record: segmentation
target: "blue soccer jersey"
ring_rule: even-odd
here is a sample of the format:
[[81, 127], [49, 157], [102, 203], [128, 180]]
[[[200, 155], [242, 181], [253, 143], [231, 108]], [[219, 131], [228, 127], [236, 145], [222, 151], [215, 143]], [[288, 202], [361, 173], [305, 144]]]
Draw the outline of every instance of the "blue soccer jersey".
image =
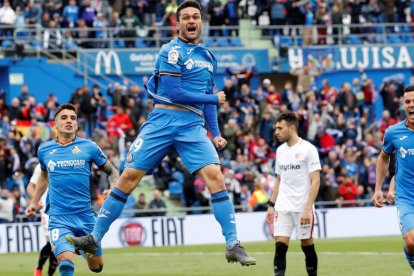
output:
[[[169, 43], [162, 46], [155, 66], [154, 75], [147, 84], [147, 88], [149, 92], [154, 98], [155, 103], [173, 103], [167, 94], [172, 91], [166, 91], [160, 77], [155, 84], [154, 78], [158, 75], [168, 75], [181, 77], [181, 82], [183, 89], [196, 93], [208, 94], [212, 92], [214, 84], [214, 78], [217, 68], [217, 62], [213, 54], [202, 44], [190, 44], [184, 41], [181, 37], [177, 37]], [[201, 115], [203, 110], [203, 104], [195, 104], [191, 105], [184, 105], [189, 109]]]
[[56, 140], [49, 141], [41, 145], [38, 150], [38, 156], [42, 170], [48, 170], [49, 190], [46, 205], [46, 213], [50, 215], [60, 215], [78, 213], [92, 210], [90, 192], [90, 188], [91, 168], [92, 162], [101, 167], [106, 163], [107, 158], [102, 151], [93, 141], [77, 137], [71, 143], [63, 145], [58, 143]]
[[409, 129], [405, 122], [403, 121], [388, 128], [384, 135], [383, 148], [384, 152], [390, 155], [395, 152], [396, 156], [396, 172], [395, 176], [396, 194], [396, 204], [399, 208], [402, 205], [414, 205], [413, 201], [414, 197], [414, 145], [414, 130]]

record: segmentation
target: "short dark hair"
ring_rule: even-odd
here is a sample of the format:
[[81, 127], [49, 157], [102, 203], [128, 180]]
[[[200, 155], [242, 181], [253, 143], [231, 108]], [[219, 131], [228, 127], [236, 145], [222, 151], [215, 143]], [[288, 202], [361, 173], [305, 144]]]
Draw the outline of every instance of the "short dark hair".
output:
[[197, 1], [193, 0], [186, 0], [178, 6], [176, 13], [176, 18], [179, 23], [180, 19], [179, 20], [181, 10], [186, 8], [191, 7], [198, 9], [200, 12], [200, 14], [202, 14], [202, 10], [200, 5]]
[[56, 119], [59, 113], [63, 111], [64, 110], [71, 110], [75, 112], [76, 114], [76, 108], [73, 104], [69, 103], [65, 103], [67, 104], [63, 104], [58, 107], [54, 116], [54, 119]]
[[284, 120], [289, 125], [294, 125], [296, 130], [298, 130], [299, 124], [298, 118], [296, 114], [294, 112], [290, 111], [285, 111], [287, 112], [283, 112], [277, 117], [276, 122], [280, 122]]
[[414, 92], [414, 84], [413, 84], [406, 86], [404, 89], [404, 93], [409, 92]]

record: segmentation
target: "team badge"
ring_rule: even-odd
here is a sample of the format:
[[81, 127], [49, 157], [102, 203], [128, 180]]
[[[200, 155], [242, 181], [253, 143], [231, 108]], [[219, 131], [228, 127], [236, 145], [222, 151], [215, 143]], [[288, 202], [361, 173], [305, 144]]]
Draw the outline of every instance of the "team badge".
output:
[[73, 154], [77, 154], [81, 152], [80, 148], [77, 146], [76, 146], [72, 148], [72, 152]]
[[186, 68], [190, 70], [193, 66], [194, 65], [194, 61], [191, 59], [189, 59], [189, 60], [184, 63], [184, 64], [186, 67]]
[[126, 159], [127, 162], [129, 163], [133, 162], [133, 157], [132, 153], [129, 153]]
[[173, 64], [177, 64], [179, 56], [179, 54], [177, 50], [172, 49], [172, 50], [169, 51], [168, 56], [168, 63]]

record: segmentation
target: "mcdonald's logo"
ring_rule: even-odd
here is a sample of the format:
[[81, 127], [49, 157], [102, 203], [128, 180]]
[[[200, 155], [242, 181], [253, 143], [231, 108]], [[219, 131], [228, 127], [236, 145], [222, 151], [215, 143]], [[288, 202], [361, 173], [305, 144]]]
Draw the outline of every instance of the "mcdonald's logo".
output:
[[[102, 62], [103, 60], [103, 63], [105, 74], [109, 74], [122, 75], [122, 73], [120, 61], [118, 56], [116, 52], [112, 50], [111, 50], [107, 52], [103, 51], [99, 51], [96, 56], [95, 71], [96, 76], [101, 74]], [[113, 62], [114, 66], [113, 68], [112, 66], [112, 60]]]

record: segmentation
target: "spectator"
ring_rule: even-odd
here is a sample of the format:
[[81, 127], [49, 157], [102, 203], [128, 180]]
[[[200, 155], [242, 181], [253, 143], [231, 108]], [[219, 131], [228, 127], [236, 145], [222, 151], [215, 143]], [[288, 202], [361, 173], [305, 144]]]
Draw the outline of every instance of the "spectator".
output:
[[152, 210], [152, 216], [165, 216], [166, 212], [166, 207], [167, 207], [164, 201], [161, 197], [161, 193], [160, 190], [156, 189], [154, 192], [154, 196], [152, 200], [150, 201], [149, 206], [149, 210]]
[[139, 212], [136, 212], [136, 217], [143, 217], [148, 216], [148, 213], [145, 211], [147, 211], [149, 207], [144, 193], [140, 193], [138, 197], [138, 201], [136, 202], [135, 209]]
[[[359, 188], [357, 184], [353, 182], [353, 180], [351, 176], [346, 176], [343, 183], [339, 185], [338, 193], [342, 200], [347, 201], [356, 200], [360, 194], [360, 192]], [[356, 206], [356, 203], [344, 203], [340, 205], [343, 207], [351, 207]]]
[[79, 17], [79, 7], [76, 3], [76, 0], [69, 0], [69, 4], [64, 7], [63, 12], [63, 19], [65, 23], [65, 27], [66, 26], [70, 28], [74, 28], [76, 25], [78, 21]]
[[121, 26], [124, 28], [122, 32], [125, 39], [125, 44], [127, 48], [130, 48], [135, 47], [136, 27], [141, 26], [142, 26], [142, 24], [138, 17], [133, 14], [133, 10], [130, 8], [126, 9], [126, 14], [122, 17], [121, 22]]
[[233, 32], [237, 38], [239, 35], [239, 16], [238, 11], [239, 9], [238, 4], [239, 6], [238, 1], [232, 0], [227, 0], [226, 4], [224, 5], [223, 12], [224, 23], [229, 31], [229, 36], [233, 36]]

